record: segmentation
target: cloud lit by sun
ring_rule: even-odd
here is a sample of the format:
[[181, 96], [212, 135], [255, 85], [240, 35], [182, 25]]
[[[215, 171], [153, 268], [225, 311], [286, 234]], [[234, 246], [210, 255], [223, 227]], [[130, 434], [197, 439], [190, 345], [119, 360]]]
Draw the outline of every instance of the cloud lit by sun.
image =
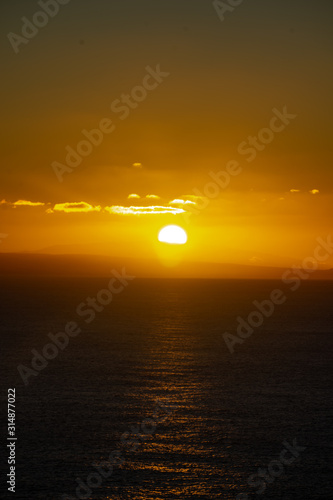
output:
[[160, 196], [153, 194], [149, 194], [145, 196], [147, 197], [145, 198], [150, 199], [160, 199]]
[[5, 205], [10, 206], [15, 208], [19, 206], [22, 207], [40, 207], [45, 205], [45, 203], [41, 202], [34, 202], [26, 200], [17, 200], [17, 201], [12, 203], [7, 201], [3, 199], [0, 203], [0, 205]]
[[79, 213], [96, 212], [100, 212], [102, 208], [98, 205], [99, 206], [93, 206], [85, 202], [77, 202], [73, 203], [65, 203], [55, 204], [53, 208], [47, 210], [47, 213], [61, 212], [70, 213]]
[[172, 207], [156, 206], [145, 206], [147, 207], [139, 206], [132, 206], [128, 207], [122, 206], [110, 206], [103, 209], [111, 214], [124, 215], [147, 215], [170, 214], [179, 214], [185, 212], [185, 211], [179, 208]]

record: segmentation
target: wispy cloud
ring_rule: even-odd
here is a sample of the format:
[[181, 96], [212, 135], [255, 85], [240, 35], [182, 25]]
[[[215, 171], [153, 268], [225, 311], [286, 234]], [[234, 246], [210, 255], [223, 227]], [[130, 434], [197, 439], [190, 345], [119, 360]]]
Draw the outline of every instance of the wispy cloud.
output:
[[145, 198], [150, 199], [160, 199], [160, 196], [153, 194], [149, 194], [145, 196], [147, 197]]
[[196, 203], [194, 201], [188, 200], [179, 199], [175, 199], [171, 201], [170, 200], [169, 205], [183, 205], [190, 204], [195, 205]]
[[[313, 189], [308, 192], [310, 193], [316, 195], [314, 194], [319, 194], [319, 190], [317, 189]], [[298, 189], [292, 189], [291, 188], [290, 193], [299, 193], [302, 191]]]
[[94, 206], [89, 204], [85, 202], [74, 202], [72, 203], [67, 203], [55, 204], [53, 208], [48, 209], [46, 212], [49, 213], [59, 212], [72, 213], [82, 213], [93, 212], [100, 212], [102, 209], [102, 207], [98, 205], [99, 206]]
[[126, 207], [124, 206], [110, 206], [103, 209], [111, 214], [124, 215], [145, 215], [168, 214], [178, 214], [186, 212], [182, 209], [174, 207], [156, 206], [139, 207], [135, 206]]
[[142, 199], [137, 193], [132, 193], [126, 198], [132, 200], [141, 200], [141, 206], [136, 206], [132, 205], [128, 206], [124, 205], [112, 205], [104, 207], [100, 205], [93, 205], [84, 201], [76, 202], [68, 202], [51, 204], [42, 202], [33, 202], [25, 200], [19, 200], [15, 202], [8, 202], [5, 200], [0, 201], [0, 206], [6, 207], [11, 209], [19, 207], [45, 207], [46, 214], [62, 213], [67, 214], [76, 213], [76, 214], [93, 212], [98, 213], [107, 213], [115, 215], [137, 215], [178, 214], [185, 213], [188, 206], [195, 205], [195, 202], [190, 200], [175, 199], [170, 202], [166, 200], [158, 205], [149, 205], [149, 200], [160, 200], [161, 198], [157, 195], [151, 194], [147, 195]]
[[43, 206], [46, 204], [42, 202], [34, 202], [26, 200], [18, 200], [15, 202], [7, 202], [6, 200], [2, 200], [0, 203], [2, 205], [3, 205], [16, 208], [16, 207], [21, 206], [25, 206], [34, 207]]

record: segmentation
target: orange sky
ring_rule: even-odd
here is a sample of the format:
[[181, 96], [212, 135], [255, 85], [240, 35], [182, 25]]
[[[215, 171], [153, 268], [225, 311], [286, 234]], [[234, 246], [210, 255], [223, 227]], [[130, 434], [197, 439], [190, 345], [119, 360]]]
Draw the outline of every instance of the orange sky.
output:
[[[221, 22], [210, 2], [125, 2], [82, 1], [69, 3], [16, 54], [7, 37], [8, 32], [21, 33], [23, 15], [30, 19], [38, 8], [37, 3], [19, 1], [1, 8], [4, 108], [1, 126], [2, 150], [0, 181], [0, 252], [51, 251], [62, 253], [89, 253], [120, 256], [153, 257], [158, 253], [156, 243], [159, 229], [167, 224], [180, 224], [190, 236], [181, 258], [193, 261], [289, 266], [312, 254], [319, 236], [327, 238], [332, 228], [332, 203], [333, 199], [331, 122], [332, 118], [331, 76], [331, 4], [321, 0], [315, 9], [312, 2], [244, 2]], [[330, 258], [322, 267], [333, 266]]]

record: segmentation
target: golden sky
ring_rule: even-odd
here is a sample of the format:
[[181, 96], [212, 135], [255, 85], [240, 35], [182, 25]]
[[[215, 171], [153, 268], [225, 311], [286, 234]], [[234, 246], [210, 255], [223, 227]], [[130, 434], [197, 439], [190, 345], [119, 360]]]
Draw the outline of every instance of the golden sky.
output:
[[[1, 125], [2, 149], [0, 181], [0, 233], [7, 236], [1, 238], [0, 252], [51, 251], [62, 253], [89, 253], [120, 256], [155, 257], [158, 230], [166, 224], [178, 224], [188, 232], [188, 241], [183, 259], [193, 261], [288, 266], [312, 254], [319, 236], [326, 237], [331, 233], [333, 192], [331, 123], [333, 114], [331, 93], [332, 79], [332, 5], [329, 1], [307, 2], [296, 0], [243, 2], [221, 21], [212, 2], [174, 1], [70, 1], [31, 38], [18, 45], [16, 54], [9, 33], [22, 34], [24, 15], [29, 21], [40, 8], [35, 1], [6, 2], [1, 6], [3, 111]], [[333, 266], [330, 260], [322, 266]]]

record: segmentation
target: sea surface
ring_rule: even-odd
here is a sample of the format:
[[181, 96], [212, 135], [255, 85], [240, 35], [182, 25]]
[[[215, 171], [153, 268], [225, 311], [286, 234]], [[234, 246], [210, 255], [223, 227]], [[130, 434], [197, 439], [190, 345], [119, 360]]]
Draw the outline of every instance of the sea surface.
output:
[[[1, 365], [2, 403], [1, 421], [2, 453], [6, 448], [6, 401], [8, 388], [16, 388], [16, 493], [7, 492], [5, 476], [8, 472], [7, 451], [2, 454], [1, 497], [19, 500], [55, 500], [68, 498], [152, 500], [173, 499], [293, 499], [312, 500], [333, 498], [332, 475], [333, 428], [332, 423], [333, 335], [332, 282], [301, 282], [299, 289], [293, 292], [290, 286], [277, 281], [170, 280], [133, 280], [97, 313], [90, 323], [76, 312], [78, 306], [107, 286], [110, 278], [14, 279], [2, 278], [0, 292], [2, 361]], [[255, 308], [252, 302], [266, 300], [274, 289], [281, 289], [286, 299], [250, 336], [235, 344], [233, 354], [227, 347], [223, 333], [236, 334], [237, 317], [247, 318]], [[63, 332], [67, 322], [76, 322], [81, 331], [42, 369], [31, 372], [26, 386], [16, 367], [23, 365], [31, 369], [34, 349], [41, 353], [50, 340], [47, 334]], [[288, 451], [289, 464], [281, 464], [280, 456], [287, 443], [299, 447], [294, 456]], [[106, 478], [102, 478], [95, 467], [102, 463]]]

